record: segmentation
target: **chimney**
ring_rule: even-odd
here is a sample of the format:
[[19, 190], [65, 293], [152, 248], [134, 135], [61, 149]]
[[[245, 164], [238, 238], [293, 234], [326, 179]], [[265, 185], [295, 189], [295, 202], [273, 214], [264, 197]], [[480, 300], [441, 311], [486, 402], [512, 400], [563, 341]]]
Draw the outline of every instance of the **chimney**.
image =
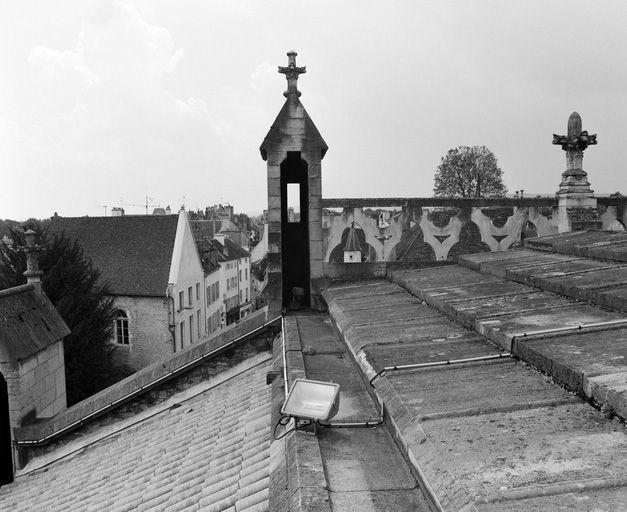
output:
[[40, 249], [35, 243], [36, 232], [30, 229], [25, 232], [26, 242], [25, 250], [27, 258], [27, 269], [24, 273], [24, 275], [27, 279], [27, 283], [35, 285], [34, 286], [36, 294], [41, 294], [42, 290], [41, 276], [43, 275], [43, 271], [39, 270], [37, 257], [40, 251]]

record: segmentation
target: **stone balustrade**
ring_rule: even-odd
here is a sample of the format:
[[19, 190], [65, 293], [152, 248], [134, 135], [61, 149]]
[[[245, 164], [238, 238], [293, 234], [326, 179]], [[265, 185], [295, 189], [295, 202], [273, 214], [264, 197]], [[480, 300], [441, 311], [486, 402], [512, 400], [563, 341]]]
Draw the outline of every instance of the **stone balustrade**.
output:
[[343, 263], [344, 246], [353, 222], [361, 246], [362, 262], [415, 262], [456, 261], [460, 254], [506, 250], [521, 244], [525, 237], [547, 236], [568, 230], [576, 230], [578, 225], [590, 227], [590, 214], [597, 218], [597, 227], [609, 230], [624, 230], [627, 223], [627, 197], [615, 197], [597, 198], [596, 209], [581, 208], [581, 212], [561, 206], [555, 197], [534, 198], [468, 199], [440, 198], [364, 198], [322, 199], [323, 263]]

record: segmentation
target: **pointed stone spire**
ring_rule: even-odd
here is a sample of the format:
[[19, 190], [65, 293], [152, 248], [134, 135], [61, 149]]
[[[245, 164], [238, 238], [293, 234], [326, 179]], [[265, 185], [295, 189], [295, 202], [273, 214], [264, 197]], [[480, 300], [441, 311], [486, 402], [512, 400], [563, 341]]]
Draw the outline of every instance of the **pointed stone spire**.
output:
[[288, 59], [288, 66], [286, 67], [278, 66], [278, 73], [285, 74], [288, 84], [288, 89], [282, 94], [288, 98], [293, 95], [300, 98], [301, 93], [297, 88], [297, 84], [298, 76], [303, 73], [306, 73], [306, 67], [296, 67], [296, 59], [297, 53], [293, 50], [287, 53]]

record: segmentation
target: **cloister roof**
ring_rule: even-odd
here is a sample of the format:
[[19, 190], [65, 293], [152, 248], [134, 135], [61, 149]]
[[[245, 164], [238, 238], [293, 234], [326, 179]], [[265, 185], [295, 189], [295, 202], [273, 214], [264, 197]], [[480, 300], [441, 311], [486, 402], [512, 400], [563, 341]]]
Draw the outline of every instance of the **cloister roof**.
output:
[[244, 362], [239, 366], [182, 392], [166, 401], [135, 415], [117, 428], [99, 427], [90, 434], [76, 439], [64, 457], [43, 465], [37, 458], [16, 478], [14, 483], [0, 487], [0, 509], [29, 512], [42, 511], [114, 510], [119, 511], [229, 510], [253, 512], [267, 510], [270, 449], [270, 388], [265, 385], [265, 374], [268, 368], [268, 354]]

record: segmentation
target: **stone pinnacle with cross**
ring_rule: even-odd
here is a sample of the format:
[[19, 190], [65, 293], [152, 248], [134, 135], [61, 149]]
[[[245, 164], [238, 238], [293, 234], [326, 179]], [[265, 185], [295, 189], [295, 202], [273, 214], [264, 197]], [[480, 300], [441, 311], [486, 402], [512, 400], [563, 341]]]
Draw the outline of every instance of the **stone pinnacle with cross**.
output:
[[562, 180], [558, 194], [570, 194], [591, 196], [593, 192], [590, 188], [590, 184], [587, 179], [587, 173], [582, 169], [583, 152], [588, 146], [597, 144], [596, 134], [590, 134], [586, 131], [582, 130], [582, 122], [581, 118], [577, 112], [573, 112], [568, 119], [567, 130], [567, 135], [559, 135], [553, 134], [553, 144], [560, 145], [566, 153], [567, 166], [566, 170], [562, 174]]
[[296, 58], [297, 54], [294, 50], [287, 53], [288, 59], [288, 66], [286, 67], [278, 66], [278, 72], [286, 75], [288, 85], [288, 89], [283, 93], [285, 97], [289, 98], [292, 94], [299, 98], [302, 94], [297, 88], [298, 75], [306, 72], [306, 67], [296, 67]]

